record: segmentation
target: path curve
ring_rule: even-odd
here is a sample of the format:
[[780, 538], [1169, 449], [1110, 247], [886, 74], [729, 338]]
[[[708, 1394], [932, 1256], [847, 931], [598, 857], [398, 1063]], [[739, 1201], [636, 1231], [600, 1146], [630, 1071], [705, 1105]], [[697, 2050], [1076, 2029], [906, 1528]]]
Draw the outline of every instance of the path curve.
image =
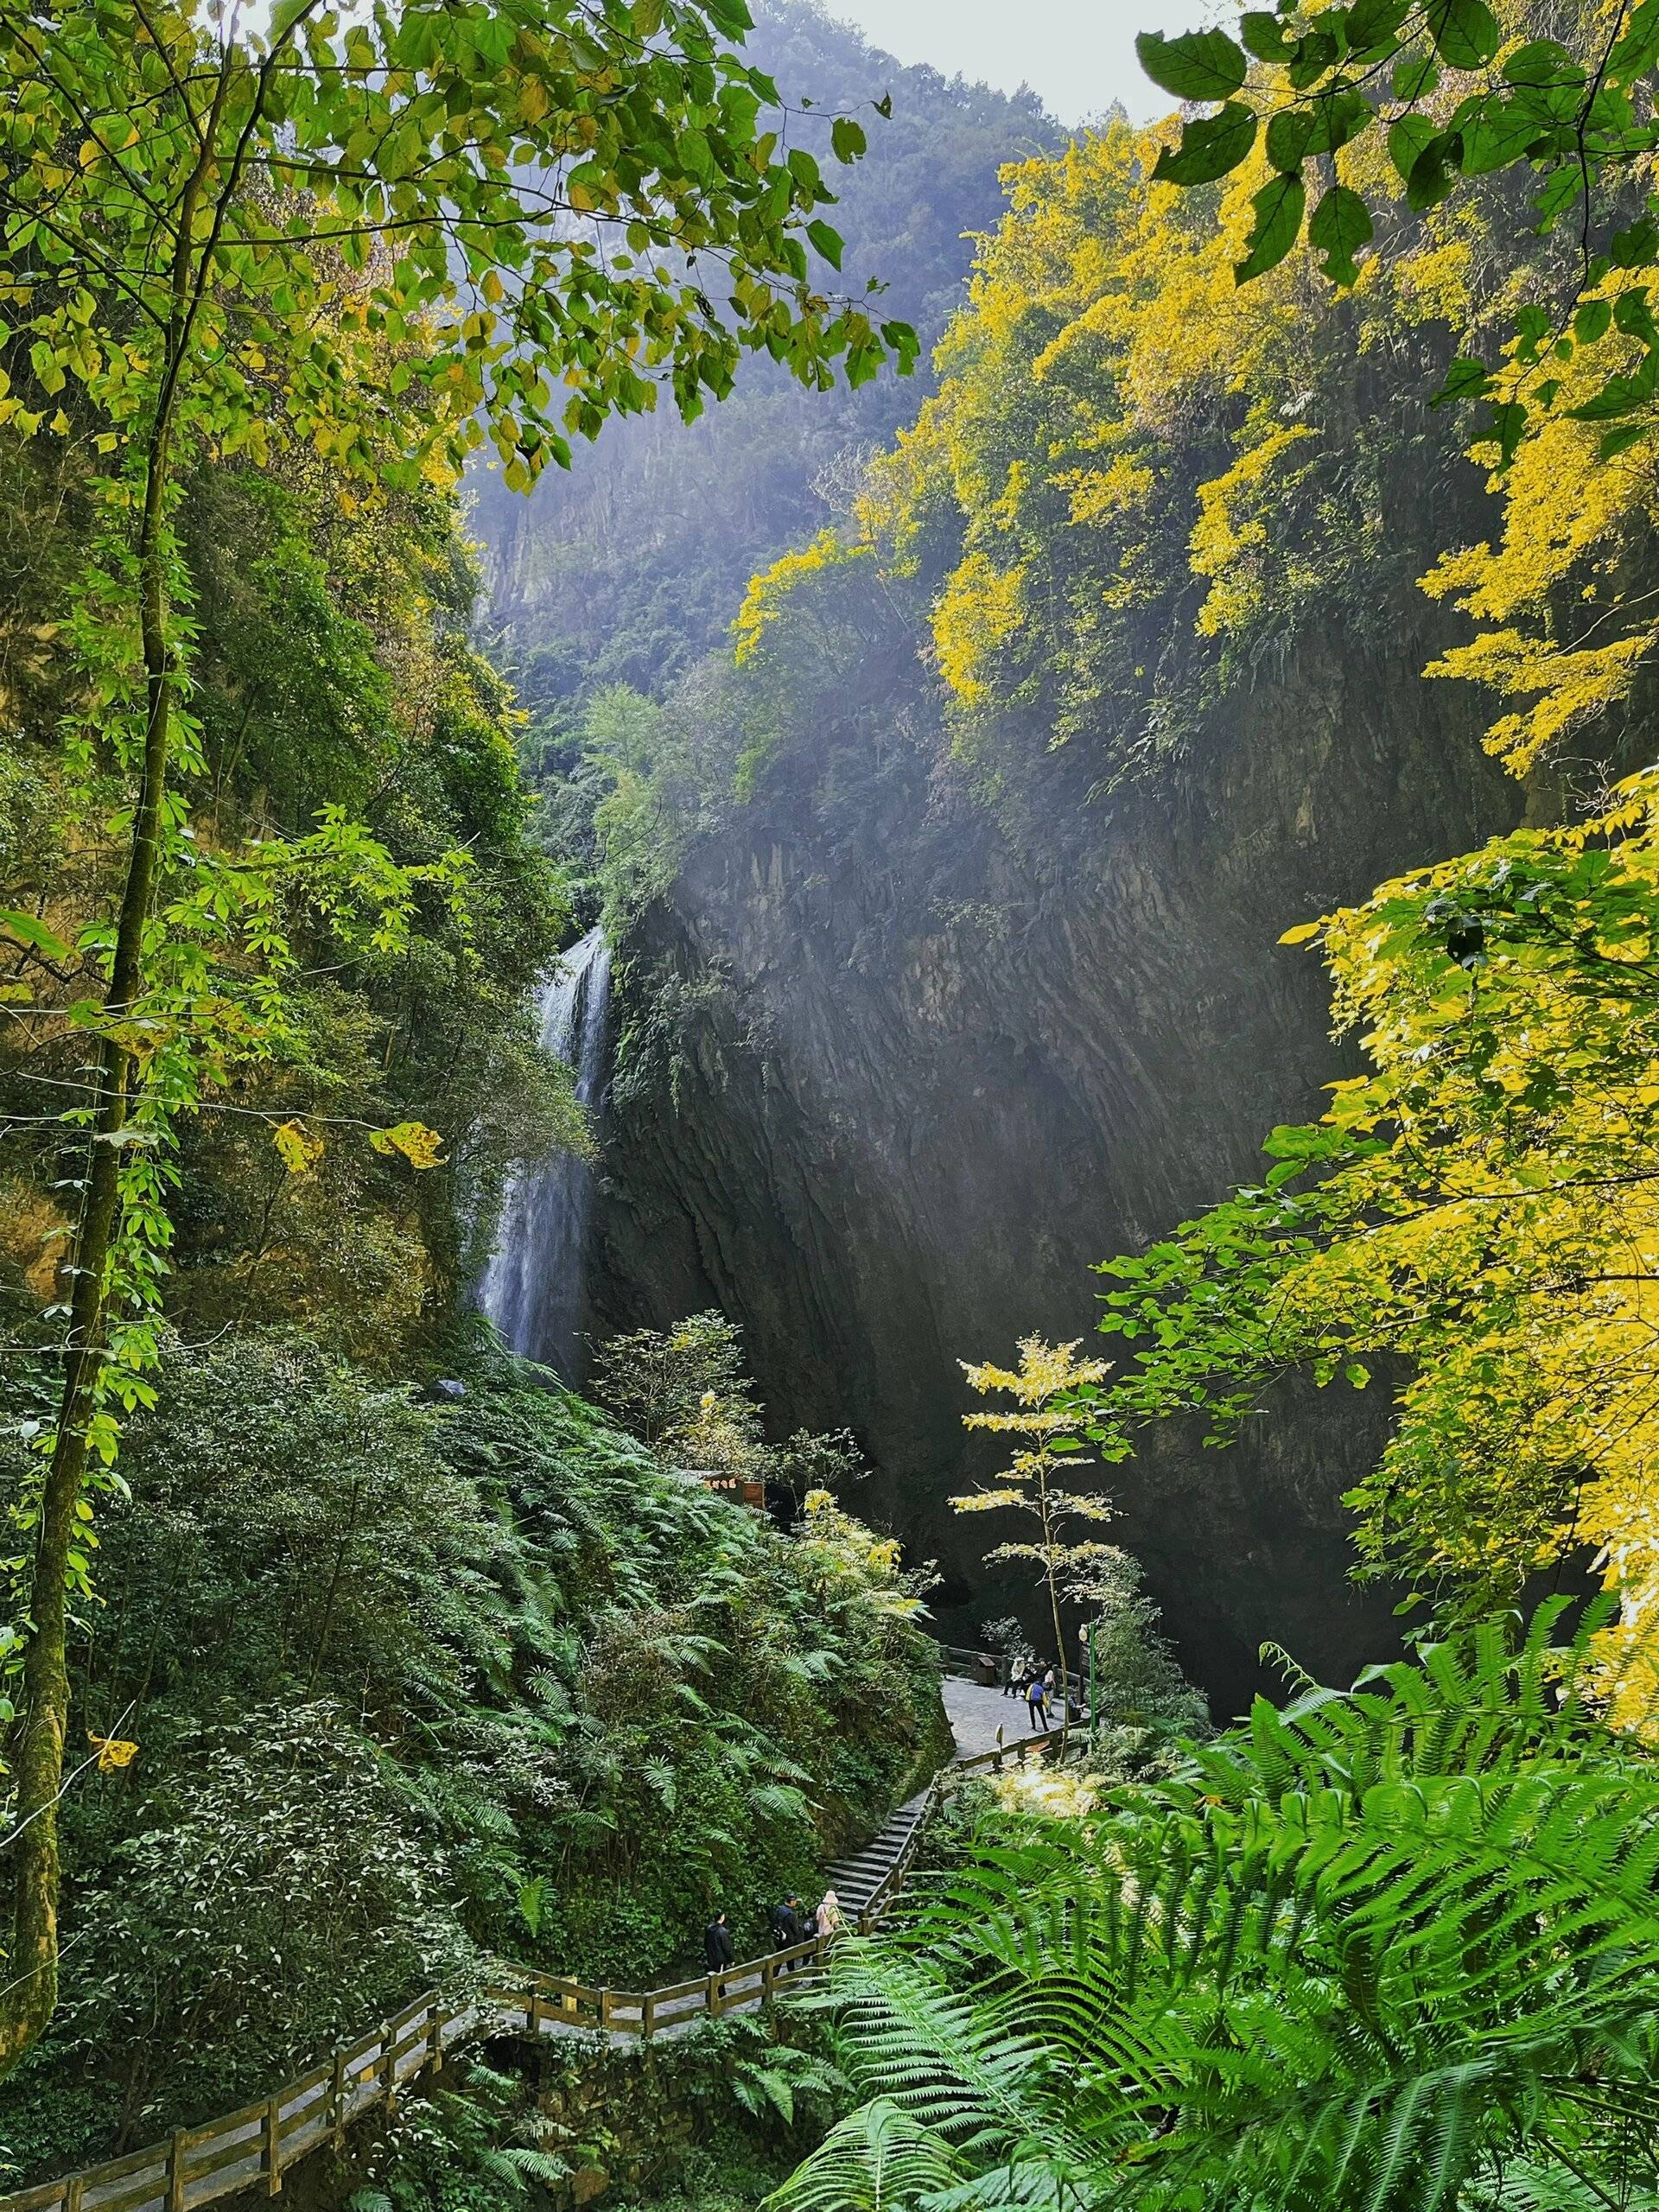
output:
[[[252, 2188], [276, 2196], [286, 2172], [325, 2142], [340, 2145], [350, 2125], [377, 2106], [388, 2107], [461, 2044], [501, 2035], [553, 2037], [575, 2034], [613, 2043], [682, 2035], [700, 2021], [762, 2005], [819, 1966], [823, 1946], [811, 1942], [673, 1986], [634, 1993], [592, 1988], [547, 1974], [503, 1967], [507, 1983], [458, 2003], [431, 1991], [275, 2094], [199, 2128], [177, 2131], [168, 2140], [98, 2166], [0, 2197], [0, 2212], [189, 2212]], [[1065, 1757], [1064, 1734], [1032, 1735], [1018, 1700], [951, 1676], [941, 1686], [956, 1744], [956, 1759], [889, 1818], [868, 1846], [829, 1870], [849, 1927], [863, 1932], [875, 1925], [903, 1888], [928, 1817], [953, 1773], [1038, 1757]]]

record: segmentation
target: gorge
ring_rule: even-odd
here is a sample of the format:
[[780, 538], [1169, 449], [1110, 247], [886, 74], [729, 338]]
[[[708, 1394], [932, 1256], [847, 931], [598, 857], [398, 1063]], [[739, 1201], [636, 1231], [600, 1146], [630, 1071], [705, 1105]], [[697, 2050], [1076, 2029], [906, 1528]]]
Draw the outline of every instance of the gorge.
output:
[[[944, 1571], [938, 1617], [957, 1640], [1031, 1599], [1007, 1571], [988, 1579], [945, 1499], [994, 1464], [961, 1434], [962, 1360], [1009, 1357], [1019, 1335], [1085, 1336], [1096, 1313], [1096, 1267], [1250, 1179], [1270, 1128], [1318, 1111], [1323, 1087], [1354, 1065], [1332, 1046], [1324, 980], [1278, 938], [1410, 864], [1463, 849], [1517, 818], [1523, 800], [1483, 752], [1479, 695], [1421, 675], [1464, 631], [1418, 584], [1445, 544], [1489, 530], [1489, 496], [1451, 417], [1426, 407], [1440, 346], [1408, 238], [1360, 304], [1328, 305], [1299, 275], [1263, 309], [1236, 303], [1217, 248], [1195, 245], [1139, 180], [1132, 134], [1116, 126], [1057, 162], [1029, 161], [938, 355], [937, 388], [889, 459], [849, 446], [824, 533], [752, 585], [731, 649], [597, 693], [586, 719], [544, 699], [538, 728], [567, 849], [592, 869], [617, 942], [616, 1057], [585, 1255], [582, 1332], [592, 1338], [716, 1306], [739, 1321], [779, 1430], [849, 1421], [874, 1471], [860, 1497]], [[1187, 1669], [1230, 1711], [1254, 1688], [1264, 1637], [1338, 1674], [1389, 1643], [1389, 1591], [1356, 1592], [1343, 1494], [1374, 1460], [1389, 1422], [1389, 1389], [1319, 1395], [1292, 1377], [1229, 1452], [1203, 1450], [1199, 1424], [1168, 1424], [1109, 1479], [1122, 1504], [1117, 1537], [1142, 1560]], [[543, 601], [524, 586], [530, 546], [580, 541], [594, 488], [530, 507], [493, 573], [496, 611], [534, 694]], [[1179, 257], [1159, 283], [1137, 273], [1165, 247]], [[723, 475], [717, 442], [704, 458], [710, 502]], [[718, 435], [745, 450], [741, 405]]]
[[[1659, 2202], [1659, 765], [1658, 0], [1297, 0], [1136, 42], [1156, 102], [1058, 123], [1016, 79], [1025, 26], [1007, 24], [1002, 91], [891, 59], [804, 1], [408, 0], [381, 9], [57, 0], [0, 20], [0, 2202], [8, 2212], [177, 2212], [243, 2185], [346, 2212], [957, 2212], [968, 2203], [1301, 2212], [1649, 2212]], [[954, 1669], [991, 1749], [946, 1802]], [[604, 2038], [631, 2018], [652, 2047], [624, 2070]], [[914, 1863], [879, 1929], [847, 1923]]]

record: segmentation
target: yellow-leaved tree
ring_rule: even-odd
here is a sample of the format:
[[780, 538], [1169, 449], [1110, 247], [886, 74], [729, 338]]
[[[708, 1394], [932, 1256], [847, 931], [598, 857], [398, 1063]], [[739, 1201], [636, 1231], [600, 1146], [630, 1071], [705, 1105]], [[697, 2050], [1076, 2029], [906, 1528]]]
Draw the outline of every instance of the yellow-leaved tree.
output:
[[1036, 1522], [1033, 1535], [1001, 1542], [984, 1554], [987, 1562], [1028, 1562], [1034, 1566], [1049, 1607], [1062, 1699], [1070, 1694], [1062, 1609], [1074, 1583], [1115, 1548], [1095, 1540], [1069, 1541], [1066, 1532], [1074, 1522], [1101, 1525], [1113, 1517], [1113, 1502], [1102, 1494], [1077, 1492], [1061, 1485], [1069, 1469], [1084, 1465], [1079, 1394], [1098, 1387], [1109, 1370], [1103, 1361], [1078, 1358], [1080, 1340], [1054, 1346], [1034, 1336], [1020, 1340], [1018, 1370], [963, 1363], [970, 1386], [982, 1395], [1000, 1393], [1014, 1399], [1014, 1409], [976, 1412], [963, 1416], [965, 1427], [1030, 1440], [1014, 1451], [1009, 1468], [993, 1484], [949, 1500], [957, 1513], [1018, 1512]]

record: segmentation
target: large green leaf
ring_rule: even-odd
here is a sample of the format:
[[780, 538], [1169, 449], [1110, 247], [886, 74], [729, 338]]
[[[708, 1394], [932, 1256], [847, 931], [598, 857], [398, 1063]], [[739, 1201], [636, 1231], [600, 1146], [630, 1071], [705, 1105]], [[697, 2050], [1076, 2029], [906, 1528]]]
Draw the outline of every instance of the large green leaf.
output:
[[0, 930], [17, 942], [43, 955], [47, 959], [57, 963], [67, 963], [73, 958], [73, 949], [36, 917], [21, 910], [0, 909]]
[[1324, 273], [1334, 282], [1351, 285], [1358, 276], [1355, 255], [1374, 235], [1374, 224], [1363, 200], [1350, 188], [1337, 184], [1325, 192], [1309, 223], [1309, 243], [1324, 255]]
[[1213, 117], [1190, 118], [1185, 122], [1179, 148], [1160, 148], [1154, 178], [1188, 186], [1217, 179], [1236, 169], [1248, 156], [1255, 142], [1259, 122], [1254, 111], [1245, 104], [1229, 100]]
[[1429, 32], [1441, 57], [1450, 67], [1471, 71], [1483, 67], [1495, 57], [1503, 38], [1497, 18], [1484, 0], [1427, 0], [1424, 14]]
[[1158, 32], [1141, 34], [1136, 40], [1136, 52], [1143, 70], [1160, 88], [1184, 100], [1226, 100], [1243, 86], [1248, 72], [1247, 56], [1233, 39], [1219, 29], [1211, 29], [1169, 38]]
[[1306, 206], [1306, 191], [1299, 175], [1278, 175], [1255, 194], [1253, 200], [1254, 219], [1244, 257], [1234, 267], [1236, 282], [1242, 284], [1264, 273], [1286, 257], [1300, 234]]

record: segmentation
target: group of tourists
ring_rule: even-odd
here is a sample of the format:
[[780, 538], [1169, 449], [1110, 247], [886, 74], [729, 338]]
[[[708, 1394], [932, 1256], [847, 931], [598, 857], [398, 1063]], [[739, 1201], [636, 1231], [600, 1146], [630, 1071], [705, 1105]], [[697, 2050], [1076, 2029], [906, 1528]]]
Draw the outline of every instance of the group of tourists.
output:
[[1047, 1732], [1051, 1716], [1065, 1721], [1065, 1716], [1056, 1668], [1034, 1658], [1012, 1663], [1003, 1686], [1003, 1694], [1022, 1697], [1027, 1705], [1030, 1728]]
[[822, 1940], [844, 1931], [847, 1923], [835, 1891], [828, 1888], [818, 1905], [809, 1913], [798, 1896], [790, 1896], [773, 1907], [768, 1920], [775, 1948], [785, 1949], [815, 1940]]
[[[798, 1896], [790, 1896], [773, 1907], [769, 1916], [770, 1930], [775, 1948], [785, 1951], [816, 1940], [823, 1940], [845, 1930], [847, 1923], [834, 1891], [827, 1890], [818, 1905], [809, 1913]], [[734, 1964], [734, 1946], [725, 1911], [719, 1911], [705, 1929], [705, 1955], [709, 1972], [716, 1973]]]

